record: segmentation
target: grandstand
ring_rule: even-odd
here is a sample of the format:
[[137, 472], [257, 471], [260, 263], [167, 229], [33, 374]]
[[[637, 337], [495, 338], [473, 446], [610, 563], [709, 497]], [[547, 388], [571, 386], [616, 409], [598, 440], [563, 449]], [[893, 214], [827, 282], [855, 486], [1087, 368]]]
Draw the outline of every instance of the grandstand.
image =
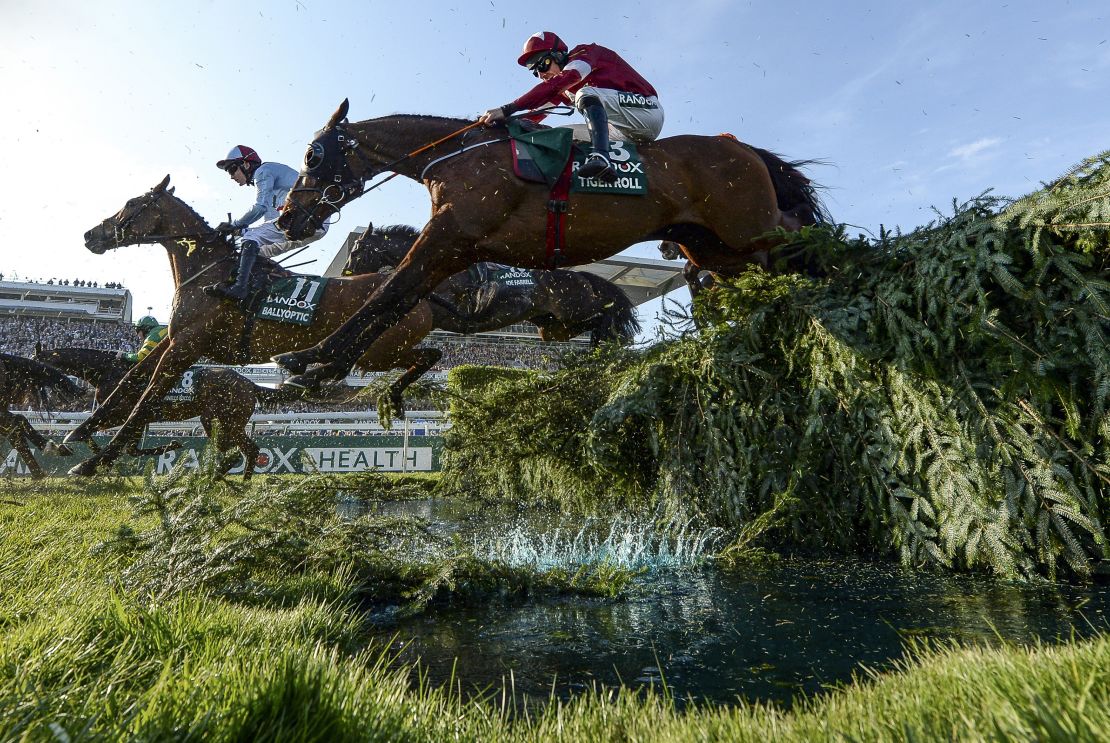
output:
[[116, 284], [112, 288], [70, 284], [10, 281], [0, 281], [0, 316], [36, 317], [95, 322], [130, 323], [132, 314], [132, 297], [130, 291]]
[[62, 284], [7, 280], [0, 282], [0, 351], [29, 357], [38, 341], [49, 347], [64, 345], [78, 345], [106, 349], [133, 349], [135, 337], [130, 327], [133, 301], [130, 291], [118, 284], [100, 288], [79, 280]]

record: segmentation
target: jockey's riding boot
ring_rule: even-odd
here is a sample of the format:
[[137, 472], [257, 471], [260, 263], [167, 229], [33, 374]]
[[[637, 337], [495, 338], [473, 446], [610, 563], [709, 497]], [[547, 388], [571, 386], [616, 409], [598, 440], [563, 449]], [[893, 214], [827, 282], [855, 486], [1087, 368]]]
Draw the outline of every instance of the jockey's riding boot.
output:
[[607, 156], [610, 146], [607, 115], [601, 101], [597, 97], [589, 96], [582, 99], [582, 110], [586, 120], [591, 139], [592, 151], [578, 170], [577, 175], [583, 178], [596, 178], [607, 183], [615, 182], [617, 175]]
[[226, 282], [204, 287], [203, 291], [208, 295], [232, 299], [240, 301], [246, 298], [248, 290], [250, 273], [259, 251], [259, 244], [254, 240], [247, 239], [242, 241], [239, 259], [239, 264], [234, 283]]

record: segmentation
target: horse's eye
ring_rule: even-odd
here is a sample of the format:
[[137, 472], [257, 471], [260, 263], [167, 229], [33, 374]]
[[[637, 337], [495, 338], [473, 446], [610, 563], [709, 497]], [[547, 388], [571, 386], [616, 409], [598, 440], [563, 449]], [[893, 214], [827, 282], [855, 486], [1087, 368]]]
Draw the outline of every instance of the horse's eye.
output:
[[309, 171], [313, 171], [322, 165], [324, 160], [324, 150], [323, 145], [317, 142], [311, 144], [306, 152], [304, 162], [305, 166]]

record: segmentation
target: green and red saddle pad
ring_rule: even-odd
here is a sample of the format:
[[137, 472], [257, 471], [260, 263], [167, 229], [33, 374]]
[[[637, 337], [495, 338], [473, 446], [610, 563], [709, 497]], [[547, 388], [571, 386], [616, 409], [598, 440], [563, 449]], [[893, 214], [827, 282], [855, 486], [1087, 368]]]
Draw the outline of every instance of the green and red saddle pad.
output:
[[627, 195], [644, 195], [648, 189], [643, 163], [633, 143], [613, 140], [608, 156], [618, 175], [616, 182], [611, 184], [594, 179], [581, 178], [574, 174], [584, 161], [588, 151], [572, 140], [572, 131], [565, 127], [558, 127], [530, 130], [515, 120], [508, 123], [514, 173], [523, 180], [546, 184], [554, 190], [569, 167], [570, 171], [569, 193], [603, 193]]

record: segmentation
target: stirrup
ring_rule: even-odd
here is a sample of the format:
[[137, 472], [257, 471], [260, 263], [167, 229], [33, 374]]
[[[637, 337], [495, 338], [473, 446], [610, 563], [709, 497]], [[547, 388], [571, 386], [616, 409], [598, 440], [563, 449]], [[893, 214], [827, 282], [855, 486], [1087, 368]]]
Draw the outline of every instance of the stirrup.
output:
[[584, 178], [595, 178], [607, 183], [612, 183], [616, 181], [617, 175], [607, 157], [603, 154], [599, 152], [593, 152], [588, 155], [584, 163], [577, 171], [578, 176]]
[[242, 301], [246, 298], [248, 291], [245, 286], [240, 294], [235, 283], [225, 282], [210, 285], [203, 287], [202, 290], [207, 296], [238, 301]]

